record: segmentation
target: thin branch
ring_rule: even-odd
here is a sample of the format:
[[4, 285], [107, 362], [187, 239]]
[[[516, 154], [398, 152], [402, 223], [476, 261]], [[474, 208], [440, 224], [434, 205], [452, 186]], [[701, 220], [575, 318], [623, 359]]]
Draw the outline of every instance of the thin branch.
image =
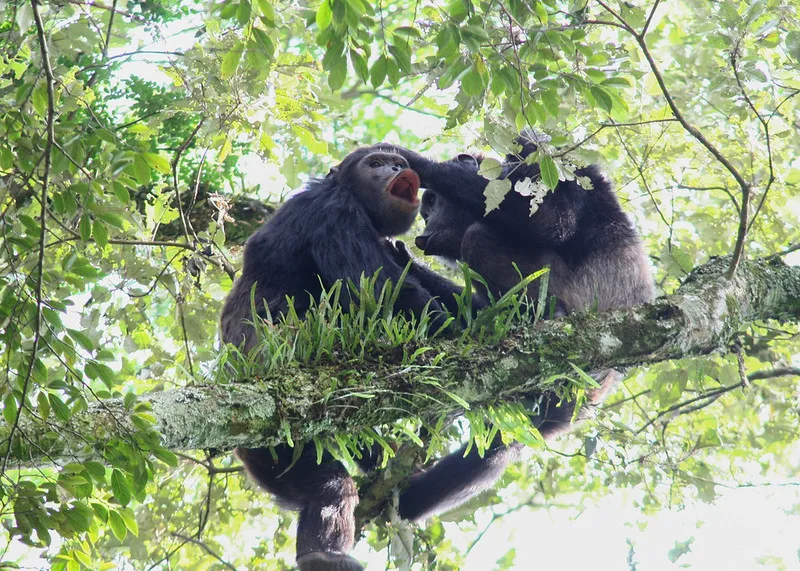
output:
[[[44, 263], [47, 229], [47, 194], [48, 190], [53, 147], [55, 143], [54, 76], [49, 57], [49, 52], [43, 23], [36, 0], [32, 0], [31, 3], [43, 67], [46, 79], [47, 95], [46, 136], [40, 205], [40, 232], [38, 257], [35, 280], [35, 315], [33, 325], [34, 329], [29, 361], [23, 382], [17, 412], [8, 437], [10, 443], [17, 429], [24, 410], [27, 394], [37, 357], [41, 336], [43, 309], [43, 283]], [[4, 457], [0, 473], [4, 474], [11, 454], [10, 446]]]
[[800, 377], [800, 367], [775, 367], [777, 368], [757, 371], [749, 374], [748, 377], [749, 381], [780, 377], [785, 376], [796, 376]]
[[731, 279], [744, 255], [744, 244], [747, 233], [747, 215], [749, 203], [750, 185], [734, 165], [693, 125], [687, 120], [675, 102], [655, 61], [644, 38], [644, 34], [638, 32], [603, 0], [596, 0], [600, 5], [622, 24], [625, 30], [634, 38], [646, 60], [673, 115], [688, 133], [698, 141], [729, 173], [736, 181], [742, 191], [742, 204], [739, 228], [730, 266], [726, 275], [727, 279]]
[[771, 140], [768, 121], [762, 117], [747, 93], [739, 75], [738, 66], [738, 54], [739, 44], [737, 44], [731, 53], [730, 60], [736, 82], [746, 103], [761, 124], [764, 131], [767, 151], [767, 159], [768, 163], [769, 177], [758, 205], [747, 227], [747, 231], [749, 231], [764, 204], [769, 191], [775, 179], [771, 146]]
[[114, 0], [112, 5], [104, 43], [103, 52], [104, 58], [108, 59], [107, 58], [107, 54], [113, 27], [114, 18], [117, 8], [117, 4], [118, 0]]
[[183, 141], [181, 145], [176, 151], [171, 164], [173, 182], [176, 199], [176, 205], [179, 212], [184, 234], [187, 240], [191, 241], [193, 236], [196, 242], [197, 238], [192, 228], [192, 235], [190, 236], [189, 231], [191, 228], [191, 222], [188, 221], [182, 203], [180, 189], [177, 172], [179, 162], [182, 155], [192, 142], [204, 123], [205, 117], [203, 116], [188, 137]]
[[769, 256], [769, 258], [775, 258], [782, 257], [789, 254], [794, 252], [800, 250], [800, 242], [798, 242], [793, 244], [785, 249]]
[[681, 189], [697, 191], [706, 191], [719, 190], [725, 193], [730, 199], [734, 205], [736, 209], [737, 213], [741, 210], [738, 202], [736, 198], [729, 189], [723, 186], [708, 186], [700, 187], [687, 185], [678, 183], [676, 186]]
[[175, 532], [172, 532], [173, 536], [182, 540], [185, 542], [192, 543], [200, 547], [210, 555], [219, 561], [221, 565], [234, 571], [237, 571], [236, 567], [226, 561], [216, 553], [204, 542], [198, 539]]
[[66, 0], [67, 3], [77, 6], [84, 7], [93, 7], [109, 11], [113, 10], [123, 16], [139, 22], [146, 22], [146, 20], [143, 16], [136, 15], [126, 11], [115, 9], [100, 2], [94, 1]]
[[94, 180], [93, 175], [82, 165], [77, 162], [61, 145], [54, 141], [53, 145], [74, 165], [90, 180]]
[[569, 147], [553, 155], [555, 157], [562, 157], [582, 146], [591, 139], [601, 132], [603, 129], [611, 127], [631, 127], [657, 123], [674, 122], [678, 121], [674, 118], [661, 119], [647, 120], [635, 122], [623, 123], [612, 122], [608, 123], [603, 123], [593, 132], [580, 141]]
[[660, 2], [660, 0], [655, 0], [645, 23], [641, 32], [641, 36], [643, 37], [645, 36]]
[[800, 376], [800, 367], [782, 367], [757, 371], [748, 375], [743, 375], [744, 368], [743, 363], [737, 354], [740, 372], [743, 376], [743, 382], [723, 386], [703, 393], [697, 396], [659, 411], [657, 415], [636, 431], [636, 435], [640, 433], [651, 425], [666, 416], [677, 416], [692, 413], [707, 407], [723, 395], [736, 389], [742, 389], [750, 386], [753, 381], [786, 376]]

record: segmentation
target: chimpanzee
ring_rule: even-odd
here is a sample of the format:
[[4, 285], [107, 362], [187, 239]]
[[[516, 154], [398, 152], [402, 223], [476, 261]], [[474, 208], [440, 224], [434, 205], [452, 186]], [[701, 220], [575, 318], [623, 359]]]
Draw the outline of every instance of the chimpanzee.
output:
[[[574, 181], [561, 181], [552, 192], [547, 193], [535, 213], [530, 214], [529, 199], [515, 192], [509, 192], [498, 208], [485, 216], [485, 189], [489, 181], [478, 173], [481, 158], [463, 154], [448, 162], [433, 162], [412, 151], [400, 150], [427, 189], [422, 198], [422, 215], [426, 223], [425, 231], [414, 242], [427, 254], [462, 260], [484, 277], [491, 293], [500, 295], [518, 283], [521, 276], [549, 267], [548, 295], [555, 297], [554, 317], [585, 309], [605, 310], [633, 306], [653, 300], [653, 287], [647, 258], [636, 230], [622, 209], [614, 192], [598, 167], [594, 165], [576, 171], [577, 177], [588, 177], [593, 187], [587, 190]], [[523, 447], [519, 442], [506, 446], [498, 437], [481, 458], [474, 449], [464, 457], [464, 449], [443, 458], [426, 471], [415, 475], [400, 497], [400, 515], [408, 519], [419, 519], [451, 509], [491, 486], [502, 474], [507, 464], [518, 457]], [[550, 440], [570, 429], [577, 403], [559, 400], [555, 395], [546, 395], [533, 421], [545, 439]], [[520, 154], [506, 156], [501, 177], [515, 184], [529, 177], [535, 181], [540, 177], [539, 164], [525, 164], [524, 159], [537, 150], [536, 143], [525, 135], [516, 140], [522, 146]], [[616, 370], [594, 374], [600, 386], [587, 393], [587, 408], [578, 411], [578, 419], [583, 418], [613, 390], [619, 378]], [[535, 281], [528, 294], [535, 299], [539, 296]]]
[[[323, 288], [328, 288], [337, 280], [358, 280], [362, 274], [369, 276], [381, 268], [376, 286], [379, 290], [386, 280], [399, 281], [408, 253], [385, 238], [408, 231], [419, 209], [419, 177], [394, 149], [381, 144], [353, 151], [323, 179], [311, 180], [307, 189], [284, 204], [269, 221], [250, 238], [245, 247], [243, 268], [225, 303], [221, 317], [222, 340], [249, 352], [257, 343], [252, 323], [251, 294], [259, 317], [277, 319], [288, 310], [287, 296], [293, 298], [296, 310], [302, 315], [308, 308], [312, 299], [318, 299]], [[274, 495], [283, 507], [300, 511], [297, 535], [297, 564], [302, 571], [356, 571], [364, 568], [348, 554], [354, 543], [354, 510], [359, 498], [353, 481], [344, 466], [327, 453], [318, 465], [313, 443], [304, 448], [293, 465], [293, 449], [286, 444], [275, 448], [274, 455], [266, 448], [240, 449], [236, 452], [255, 481]], [[427, 303], [433, 314], [433, 331], [444, 321], [443, 306], [456, 313], [455, 296], [461, 288], [419, 264], [413, 263], [397, 298], [395, 309], [419, 316]], [[350, 304], [347, 287], [342, 287], [340, 301], [345, 310]]]

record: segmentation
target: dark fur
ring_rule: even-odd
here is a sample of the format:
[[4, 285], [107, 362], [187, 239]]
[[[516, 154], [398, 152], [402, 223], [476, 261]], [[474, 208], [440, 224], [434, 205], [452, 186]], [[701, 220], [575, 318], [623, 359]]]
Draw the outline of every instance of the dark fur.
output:
[[[462, 260], [484, 277], [491, 292], [499, 296], [519, 282], [519, 275], [512, 262], [526, 275], [546, 267], [550, 268], [548, 295], [556, 297], [556, 316], [592, 308], [603, 310], [630, 307], [653, 300], [653, 288], [648, 263], [637, 232], [621, 208], [615, 193], [597, 166], [579, 169], [576, 175], [589, 177], [594, 187], [589, 191], [573, 181], [561, 181], [553, 192], [548, 193], [533, 216], [529, 215], [529, 199], [511, 191], [498, 208], [484, 217], [487, 179], [477, 174], [480, 160], [464, 154], [449, 162], [437, 163], [410, 151], [401, 151], [428, 189], [423, 197], [422, 212], [427, 227], [415, 242], [427, 254]], [[481, 459], [474, 449], [464, 458], [464, 449], [442, 459], [425, 472], [414, 477], [409, 487], [401, 496], [401, 515], [410, 519], [422, 518], [454, 507], [493, 485], [502, 474], [507, 464], [519, 456], [523, 445], [516, 443], [505, 447], [498, 437]], [[575, 410], [575, 402], [560, 402], [553, 394], [545, 397], [533, 422], [547, 441], [569, 431]], [[527, 177], [539, 178], [539, 164], [525, 165], [524, 158], [537, 150], [534, 143], [521, 137], [522, 153], [506, 157], [502, 176], [515, 183]], [[578, 412], [581, 420], [614, 389], [619, 377], [615, 370], [596, 374], [600, 387], [587, 394], [588, 407]], [[538, 285], [535, 281], [529, 291], [530, 297], [538, 298]]]
[[[419, 205], [398, 203], [384, 192], [387, 185], [406, 166], [404, 159], [383, 146], [360, 149], [352, 153], [324, 179], [311, 181], [306, 191], [290, 199], [246, 244], [242, 274], [236, 281], [226, 301], [221, 318], [222, 339], [247, 351], [257, 344], [252, 324], [251, 293], [252, 288], [258, 317], [266, 318], [265, 303], [273, 319], [277, 319], [288, 310], [287, 296], [293, 298], [295, 308], [301, 315], [308, 309], [311, 299], [318, 299], [323, 288], [328, 288], [337, 280], [358, 280], [362, 274], [370, 276], [381, 268], [377, 288], [387, 280], [398, 281], [409, 256], [407, 250], [386, 240], [386, 236], [408, 231]], [[321, 464], [317, 464], [314, 445], [306, 445], [296, 463], [292, 466], [293, 449], [284, 444], [275, 448], [275, 458], [266, 448], [240, 449], [236, 452], [255, 481], [275, 496], [281, 505], [300, 512], [297, 536], [298, 564], [303, 571], [324, 570], [350, 571], [363, 568], [347, 555], [354, 543], [354, 509], [358, 502], [357, 492], [353, 481], [342, 464], [326, 453]], [[454, 295], [462, 289], [415, 262], [404, 282], [395, 309], [419, 316], [426, 304], [436, 313], [433, 327], [444, 318], [440, 303], [456, 310]], [[372, 168], [367, 164], [376, 153], [387, 160], [386, 166]], [[343, 287], [340, 301], [346, 309], [350, 303], [347, 288]]]

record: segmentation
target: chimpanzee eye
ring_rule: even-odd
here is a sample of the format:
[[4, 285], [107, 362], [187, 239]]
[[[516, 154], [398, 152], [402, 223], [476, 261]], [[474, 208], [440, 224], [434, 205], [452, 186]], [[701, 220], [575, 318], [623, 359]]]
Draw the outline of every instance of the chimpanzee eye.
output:
[[371, 160], [369, 164], [370, 167], [373, 168], [377, 168], [381, 166], [382, 164], [380, 161], [376, 160]]

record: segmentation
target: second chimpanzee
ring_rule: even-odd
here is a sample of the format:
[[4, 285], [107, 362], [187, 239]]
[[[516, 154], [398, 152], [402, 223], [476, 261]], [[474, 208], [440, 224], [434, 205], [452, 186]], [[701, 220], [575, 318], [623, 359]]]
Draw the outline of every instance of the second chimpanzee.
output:
[[[248, 351], [257, 345], [253, 321], [251, 295], [259, 317], [278, 319], [288, 308], [287, 297], [293, 298], [296, 310], [302, 315], [313, 300], [338, 280], [357, 282], [362, 275], [370, 276], [380, 269], [377, 289], [387, 280], [398, 282], [408, 253], [385, 239], [408, 230], [418, 212], [419, 177], [391, 147], [378, 145], [354, 151], [324, 179], [311, 181], [305, 191], [286, 202], [246, 243], [243, 268], [226, 301], [221, 317], [222, 340]], [[358, 502], [356, 486], [344, 466], [326, 453], [318, 465], [314, 445], [307, 445], [296, 459], [292, 448], [285, 444], [271, 451], [266, 448], [237, 449], [237, 453], [256, 482], [274, 495], [282, 506], [300, 511], [297, 535], [297, 563], [302, 571], [359, 571], [363, 567], [348, 554], [354, 543], [354, 509]], [[413, 264], [400, 290], [395, 309], [419, 316], [427, 304], [434, 317], [433, 329], [443, 322], [442, 305], [456, 312], [455, 295], [462, 289], [421, 265]], [[340, 301], [345, 309], [349, 307], [348, 287], [342, 287]]]
[[[588, 177], [593, 188], [587, 190], [575, 181], [561, 181], [552, 192], [546, 194], [535, 213], [530, 214], [529, 198], [510, 191], [498, 208], [485, 216], [485, 190], [489, 180], [478, 174], [480, 158], [462, 154], [452, 161], [434, 162], [412, 151], [401, 150], [428, 189], [423, 196], [422, 213], [427, 225], [415, 244], [427, 254], [464, 261], [484, 278], [492, 295], [500, 295], [518, 283], [520, 277], [549, 267], [548, 295], [555, 297], [555, 316], [592, 308], [602, 310], [630, 307], [653, 300], [653, 286], [648, 262], [636, 229], [621, 208], [613, 189], [595, 165], [576, 171], [577, 177]], [[492, 485], [502, 474], [507, 464], [519, 456], [522, 446], [518, 442], [505, 447], [498, 437], [481, 458], [474, 450], [464, 457], [464, 449], [443, 458], [426, 471], [415, 476], [400, 498], [400, 514], [409, 519], [419, 519], [454, 507]], [[545, 439], [549, 440], [570, 430], [576, 405], [551, 395], [544, 398], [533, 421]], [[526, 164], [525, 158], [538, 149], [534, 139], [522, 136], [517, 139], [522, 152], [506, 157], [501, 178], [507, 178], [514, 184], [527, 178], [540, 179], [539, 164]], [[587, 404], [590, 408], [602, 402], [615, 386], [618, 376], [614, 370], [595, 375], [601, 385], [587, 394]], [[535, 299], [538, 285], [535, 281], [528, 293]], [[578, 412], [578, 419], [585, 417], [589, 408]]]

